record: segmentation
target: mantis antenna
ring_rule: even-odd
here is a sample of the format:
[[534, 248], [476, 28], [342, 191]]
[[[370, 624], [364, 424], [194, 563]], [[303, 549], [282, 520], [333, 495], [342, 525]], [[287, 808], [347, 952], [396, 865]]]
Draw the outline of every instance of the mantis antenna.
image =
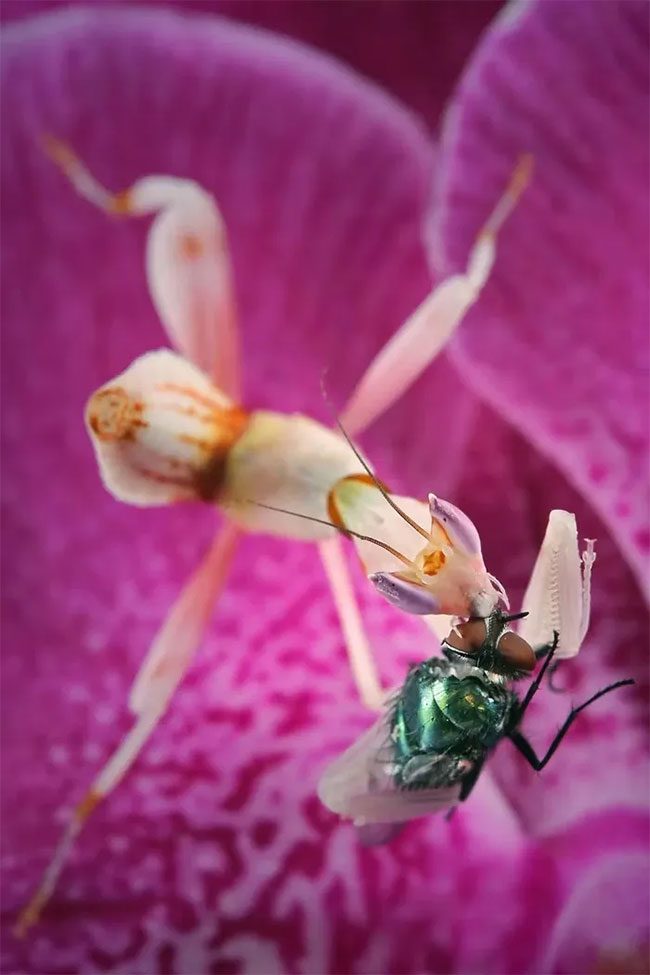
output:
[[321, 378], [321, 390], [326, 403], [333, 415], [337, 426], [344, 438], [380, 493], [397, 514], [405, 521], [416, 531], [429, 542], [431, 539], [429, 534], [403, 511], [394, 501], [390, 496], [383, 485], [377, 478], [355, 445], [345, 429], [328, 396], [325, 386], [324, 375]]
[[339, 532], [373, 544], [387, 551], [392, 555], [403, 563], [410, 567], [412, 565], [411, 561], [389, 545], [377, 539], [359, 533], [353, 530], [346, 528], [342, 528], [327, 520], [318, 518], [314, 516], [296, 512], [250, 499], [245, 502], [264, 509], [273, 511], [302, 519], [333, 528]]

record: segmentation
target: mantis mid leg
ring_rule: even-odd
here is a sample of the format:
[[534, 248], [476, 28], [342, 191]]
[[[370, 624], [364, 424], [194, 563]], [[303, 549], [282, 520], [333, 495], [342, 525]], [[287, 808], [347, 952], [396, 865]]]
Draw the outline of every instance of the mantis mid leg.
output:
[[380, 711], [385, 694], [381, 686], [372, 654], [363, 626], [340, 540], [338, 536], [319, 543], [319, 550], [342, 626], [352, 673], [360, 696], [365, 706], [372, 710]]

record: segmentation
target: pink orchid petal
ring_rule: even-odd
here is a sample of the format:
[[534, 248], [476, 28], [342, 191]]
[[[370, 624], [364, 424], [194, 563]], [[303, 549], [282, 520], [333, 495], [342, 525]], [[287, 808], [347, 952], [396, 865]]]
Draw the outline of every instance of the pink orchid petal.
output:
[[[5, 573], [3, 809], [4, 901], [8, 921], [26, 897], [56, 838], [59, 817], [78, 794], [83, 769], [96, 769], [127, 725], [124, 697], [146, 647], [214, 528], [207, 510], [134, 511], [113, 502], [101, 489], [80, 418], [88, 393], [162, 339], [141, 274], [145, 230], [106, 221], [68, 196], [33, 145], [42, 124], [93, 150], [87, 160], [118, 185], [159, 168], [198, 179], [216, 193], [234, 233], [236, 285], [243, 290], [246, 365], [252, 397], [279, 407], [324, 410], [317, 390], [324, 361], [338, 364], [329, 380], [339, 403], [381, 343], [427, 290], [418, 248], [419, 213], [429, 170], [421, 138], [392, 105], [298, 49], [236, 31], [120, 11], [98, 23], [71, 13], [41, 35], [33, 23], [13, 35], [12, 83], [4, 92], [17, 100], [4, 125], [4, 247], [5, 439]], [[321, 807], [315, 795], [318, 774], [367, 724], [353, 692], [334, 609], [313, 547], [255, 538], [245, 540], [206, 646], [145, 756], [88, 830], [49, 914], [28, 944], [4, 937], [4, 971], [122, 970], [130, 973], [214, 971], [429, 971], [534, 972], [568, 890], [561, 866], [575, 864], [577, 837], [564, 847], [526, 838], [521, 827], [539, 832], [614, 798], [642, 803], [645, 697], [617, 713], [617, 732], [590, 722], [578, 777], [569, 765], [550, 785], [540, 776], [509, 778], [504, 744], [468, 802], [448, 824], [436, 816], [410, 825], [387, 849], [361, 850], [353, 832]], [[598, 535], [601, 576], [592, 638], [566, 672], [581, 696], [610, 673], [643, 677], [648, 664], [637, 590], [611, 539], [555, 472], [452, 378], [434, 368], [369, 437], [370, 454], [400, 489], [422, 497], [433, 487], [471, 513], [481, 530], [487, 564], [521, 595], [552, 506], [575, 511], [587, 535]], [[360, 579], [357, 595], [387, 683], [402, 679], [407, 661], [428, 655], [432, 642], [419, 622], [384, 606]], [[428, 408], [432, 381], [447, 383], [433, 448], [412, 422]], [[584, 857], [627, 842], [608, 822], [600, 830], [578, 827], [594, 841]], [[447, 491], [457, 478], [466, 431], [475, 425], [461, 493]], [[346, 147], [341, 118], [357, 128]], [[210, 652], [217, 639], [224, 663], [215, 664]]]
[[444, 138], [443, 171], [434, 252], [441, 271], [463, 267], [477, 225], [487, 213], [514, 160], [525, 150], [536, 159], [532, 182], [502, 235], [498, 260], [480, 304], [459, 331], [453, 354], [462, 371], [487, 399], [542, 450], [590, 500], [617, 539], [641, 583], [646, 587], [650, 534], [648, 523], [648, 413], [647, 406], [649, 253], [648, 193], [649, 183], [648, 6], [643, 3], [535, 2], [507, 12], [487, 35], [462, 82]]
[[554, 927], [542, 961], [542, 970], [557, 975], [573, 975], [577, 972], [610, 972], [628, 975], [645, 975], [648, 970], [650, 942], [650, 887], [647, 882], [650, 866], [648, 851], [648, 833], [646, 828], [645, 843], [628, 852], [606, 855], [585, 872], [573, 889]]
[[[285, 35], [313, 46], [340, 59], [390, 91], [432, 124], [437, 124], [453, 86], [480, 35], [503, 5], [503, 0], [464, 0], [461, 12], [454, 1], [431, 3], [384, 3], [375, 5], [370, 31], [366, 0], [349, 0], [344, 4], [333, 4], [327, 0], [312, 0], [308, 3], [278, 2], [274, 0], [156, 0], [156, 6], [192, 13], [219, 15]], [[82, 5], [83, 0], [3, 0], [0, 10], [0, 20], [11, 21], [66, 7]], [[120, 8], [142, 5], [140, 0], [121, 0]], [[435, 69], [432, 73], [432, 39], [436, 46]], [[86, 0], [86, 5], [98, 7], [94, 0]]]

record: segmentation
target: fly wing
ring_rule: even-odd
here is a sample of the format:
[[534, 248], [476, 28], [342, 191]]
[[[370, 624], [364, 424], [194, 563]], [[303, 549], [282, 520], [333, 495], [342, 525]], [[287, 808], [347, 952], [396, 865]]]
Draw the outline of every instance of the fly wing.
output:
[[579, 554], [576, 520], [573, 514], [559, 509], [550, 512], [546, 533], [523, 600], [522, 609], [530, 614], [521, 622], [519, 634], [535, 648], [550, 644], [555, 630], [560, 635], [555, 659], [570, 658], [578, 653], [589, 624], [591, 567], [596, 556], [593, 551], [593, 541], [588, 541], [586, 552]]
[[[390, 709], [326, 769], [319, 783], [318, 792], [320, 799], [329, 809], [345, 818], [352, 819], [357, 826], [400, 823], [449, 808], [459, 800], [460, 784], [445, 787], [405, 789], [395, 782], [397, 769], [390, 732]], [[424, 773], [425, 759], [419, 763], [418, 774]], [[429, 768], [441, 756], [433, 756], [429, 760]], [[390, 830], [385, 839], [394, 834]]]
[[371, 823], [364, 825], [360, 825], [356, 827], [357, 837], [361, 845], [367, 847], [383, 845], [393, 840], [403, 829], [406, 823]]

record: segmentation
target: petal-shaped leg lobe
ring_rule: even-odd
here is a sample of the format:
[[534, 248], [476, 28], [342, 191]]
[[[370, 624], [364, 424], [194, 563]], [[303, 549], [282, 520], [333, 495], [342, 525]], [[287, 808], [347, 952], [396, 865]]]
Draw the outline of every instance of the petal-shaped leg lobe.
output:
[[227, 454], [248, 425], [249, 419], [245, 411], [235, 405], [193, 364], [168, 350], [159, 350], [140, 357], [124, 372], [93, 394], [86, 407], [86, 425], [94, 447], [102, 478], [108, 491], [120, 500], [139, 505], [160, 505], [183, 500], [213, 500], [222, 482]]
[[[247, 429], [228, 454], [223, 483], [217, 499], [232, 519], [245, 529], [313, 541], [334, 536], [336, 530], [332, 525], [327, 503], [328, 492], [338, 480], [354, 473], [363, 473], [363, 468], [346, 442], [338, 433], [301, 414], [290, 415], [260, 410], [252, 414]], [[328, 524], [320, 525], [308, 519], [318, 519]], [[262, 505], [268, 505], [281, 511], [269, 510]]]
[[565, 511], [555, 510], [550, 513], [546, 532], [521, 607], [530, 614], [520, 622], [519, 634], [535, 648], [552, 643], [554, 631], [559, 633], [559, 641], [556, 653], [556, 659], [570, 658], [578, 653], [588, 626], [591, 566], [595, 558], [592, 541], [587, 543], [587, 549], [581, 559], [579, 551], [576, 520], [574, 515]]
[[440, 608], [438, 600], [432, 592], [421, 584], [400, 578], [396, 574], [378, 572], [370, 574], [369, 579], [380, 594], [392, 604], [404, 612], [417, 615], [425, 615], [436, 614]]
[[112, 214], [125, 215], [157, 214], [149, 234], [146, 258], [147, 278], [152, 298], [162, 322], [171, 340], [179, 350], [207, 374], [233, 399], [238, 400], [241, 393], [239, 340], [226, 231], [222, 217], [214, 198], [193, 181], [167, 176], [148, 176], [140, 179], [128, 189], [114, 194], [102, 187], [68, 146], [50, 137], [46, 141], [46, 149], [64, 171], [77, 191], [90, 202]]

